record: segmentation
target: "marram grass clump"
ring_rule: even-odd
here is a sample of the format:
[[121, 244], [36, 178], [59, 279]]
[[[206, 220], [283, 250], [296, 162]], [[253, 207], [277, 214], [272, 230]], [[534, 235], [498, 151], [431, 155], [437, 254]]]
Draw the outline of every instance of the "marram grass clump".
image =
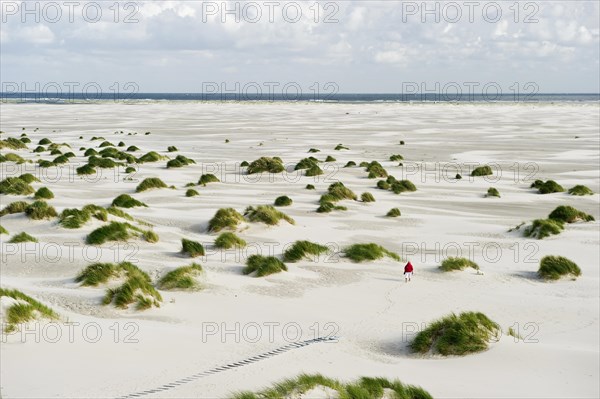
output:
[[283, 207], [292, 205], [293, 202], [292, 199], [287, 196], [280, 196], [275, 199], [274, 204], [276, 206]]
[[462, 270], [466, 268], [471, 268], [479, 270], [479, 266], [474, 262], [466, 258], [454, 257], [450, 257], [443, 260], [439, 268], [443, 271], [447, 272], [452, 271]]
[[0, 194], [11, 195], [29, 195], [34, 193], [35, 191], [31, 185], [24, 180], [17, 177], [8, 177], [1, 181], [0, 182]]
[[148, 206], [144, 203], [134, 198], [127, 194], [122, 194], [118, 196], [112, 201], [112, 206], [124, 208], [142, 207], [146, 207]]
[[486, 165], [485, 166], [481, 166], [477, 167], [471, 172], [471, 176], [486, 176], [494, 174], [490, 166]]
[[573, 207], [569, 206], [558, 206], [549, 214], [548, 218], [554, 220], [559, 221], [565, 223], [572, 223], [580, 221], [595, 221], [594, 217], [584, 212], [580, 211]]
[[317, 258], [320, 254], [328, 252], [328, 247], [319, 244], [304, 240], [300, 241], [297, 241], [290, 247], [286, 249], [283, 255], [283, 261], [288, 262], [297, 262], [305, 258], [309, 259], [312, 257]]
[[385, 215], [388, 217], [400, 217], [401, 215], [401, 210], [400, 212], [399, 208], [393, 208]]
[[25, 213], [30, 219], [35, 220], [40, 220], [53, 218], [58, 216], [57, 212], [56, 212], [55, 208], [49, 205], [44, 201], [38, 200], [27, 206]]
[[198, 182], [198, 185], [205, 186], [209, 183], [217, 183], [221, 181], [213, 174], [203, 174], [200, 178]]
[[453, 313], [445, 317], [430, 323], [428, 327], [418, 333], [410, 345], [411, 348], [414, 352], [422, 354], [438, 354], [444, 356], [463, 356], [468, 354], [480, 352], [488, 349], [490, 341], [500, 338], [501, 333], [501, 329], [499, 325], [480, 312], [464, 312], [457, 315]]
[[547, 237], [551, 235], [557, 235], [561, 233], [564, 228], [564, 224], [560, 221], [551, 219], [537, 219], [532, 222], [532, 224], [524, 229], [524, 237], [530, 237], [538, 239], [542, 239]]
[[8, 230], [1, 225], [0, 226], [0, 235], [4, 234], [8, 235], [9, 234]]
[[198, 196], [199, 194], [197, 190], [193, 189], [187, 189], [185, 195], [187, 197], [191, 197]]
[[380, 259], [387, 256], [397, 261], [400, 261], [400, 257], [395, 253], [386, 249], [383, 247], [374, 243], [369, 243], [365, 244], [354, 244], [348, 247], [344, 250], [345, 256], [354, 262], [372, 261]]
[[4, 328], [4, 333], [11, 333], [18, 330], [18, 325], [40, 318], [45, 318], [51, 320], [55, 320], [59, 318], [58, 314], [49, 307], [21, 292], [17, 290], [11, 289], [0, 288], [0, 297], [9, 297], [17, 301], [17, 302], [9, 306], [5, 311]]
[[158, 178], [145, 178], [136, 188], [136, 192], [141, 192], [146, 191], [152, 189], [157, 189], [169, 187], [160, 179]]
[[577, 277], [581, 275], [581, 269], [575, 263], [564, 257], [558, 256], [546, 256], [541, 259], [538, 274], [542, 279], [551, 280], [557, 280], [563, 277], [568, 276]]
[[500, 197], [500, 193], [499, 192], [496, 188], [490, 187], [487, 191], [486, 197]]
[[222, 208], [217, 211], [213, 217], [209, 222], [208, 227], [208, 232], [218, 232], [225, 229], [235, 230], [240, 223], [244, 221], [244, 217], [238, 212], [232, 208]]
[[365, 193], [362, 193], [361, 198], [362, 202], [374, 202], [376, 201], [374, 197], [371, 193], [367, 192], [363, 192]]
[[182, 248], [181, 252], [193, 258], [196, 257], [205, 255], [205, 249], [201, 243], [195, 241], [182, 238], [181, 242], [182, 244]]
[[267, 157], [262, 157], [252, 162], [248, 167], [247, 173], [252, 174], [265, 172], [272, 173], [279, 173], [284, 171], [284, 167], [283, 163], [280, 158], [274, 157], [273, 158]]
[[36, 199], [53, 199], [54, 195], [51, 190], [46, 187], [41, 187], [35, 192], [34, 197]]
[[13, 236], [8, 242], [11, 243], [15, 243], [32, 242], [37, 243], [38, 241], [36, 238], [30, 235], [25, 232], [21, 232]]
[[537, 188], [540, 194], [547, 194], [559, 192], [565, 192], [564, 188], [559, 184], [553, 180], [549, 180], [545, 182], [541, 180], [537, 180], [531, 184], [531, 188]]
[[385, 378], [362, 377], [354, 382], [344, 383], [324, 376], [320, 374], [302, 374], [292, 379], [288, 379], [278, 382], [274, 386], [255, 393], [248, 391], [239, 392], [230, 399], [278, 399], [309, 398], [305, 395], [315, 389], [319, 391], [326, 388], [331, 394], [326, 398], [353, 399], [434, 399], [429, 393], [420, 387], [404, 384], [398, 380], [391, 381]]
[[594, 193], [591, 189], [584, 185], [576, 185], [568, 190], [568, 194], [572, 195], [581, 196], [589, 195], [593, 195]]
[[180, 267], [170, 271], [159, 280], [157, 285], [159, 289], [166, 290], [196, 290], [200, 288], [200, 284], [196, 278], [201, 275], [203, 271], [201, 265], [194, 263], [190, 264], [192, 265]]
[[246, 241], [231, 232], [224, 232], [219, 235], [215, 240], [215, 247], [223, 249], [239, 248], [243, 248], [247, 245]]
[[162, 300], [160, 293], [155, 289], [148, 274], [138, 268], [134, 265], [123, 262], [128, 265], [125, 267], [126, 275], [126, 279], [124, 283], [117, 287], [107, 289], [105, 296], [103, 299], [103, 304], [106, 305], [113, 303], [117, 308], [125, 309], [135, 302], [137, 311], [147, 309], [153, 306], [159, 307]]
[[269, 225], [279, 225], [280, 220], [284, 220], [291, 224], [295, 224], [294, 219], [282, 212], [269, 205], [261, 205], [256, 207], [249, 206], [245, 211], [244, 216], [251, 222], [260, 222]]
[[287, 271], [286, 265], [280, 260], [274, 257], [270, 256], [268, 257], [260, 255], [251, 255], [247, 260], [246, 266], [243, 270], [243, 274], [247, 275], [254, 273], [256, 277], [262, 277], [283, 271]]
[[197, 163], [195, 161], [186, 157], [182, 155], [178, 155], [175, 159], [169, 160], [166, 165], [167, 168], [177, 168]]
[[0, 217], [11, 214], [21, 213], [25, 212], [26, 209], [29, 205], [29, 203], [24, 201], [16, 201], [9, 204], [3, 208], [0, 212]]

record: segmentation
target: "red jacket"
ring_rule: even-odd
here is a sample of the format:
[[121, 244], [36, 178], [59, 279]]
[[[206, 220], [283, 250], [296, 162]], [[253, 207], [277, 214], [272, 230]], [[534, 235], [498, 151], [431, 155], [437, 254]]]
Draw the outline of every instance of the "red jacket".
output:
[[411, 263], [409, 262], [408, 262], [405, 267], [404, 269], [404, 273], [414, 272], [413, 271], [413, 267]]

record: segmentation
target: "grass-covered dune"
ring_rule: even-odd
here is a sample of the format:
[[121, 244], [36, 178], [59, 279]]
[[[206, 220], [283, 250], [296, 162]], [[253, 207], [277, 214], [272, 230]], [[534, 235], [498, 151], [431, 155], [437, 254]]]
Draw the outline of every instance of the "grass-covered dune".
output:
[[250, 163], [247, 169], [247, 174], [253, 174], [265, 172], [272, 173], [278, 173], [283, 172], [285, 168], [281, 159], [277, 157], [262, 157]]
[[224, 229], [235, 230], [239, 224], [245, 220], [243, 216], [233, 208], [222, 208], [217, 211], [213, 217], [209, 222], [208, 227], [208, 232], [218, 232]]
[[247, 245], [246, 241], [231, 232], [224, 232], [219, 235], [215, 240], [215, 247], [223, 249], [239, 248], [243, 248]]
[[290, 224], [295, 224], [294, 219], [270, 205], [261, 205], [256, 207], [249, 206], [245, 211], [244, 216], [251, 222], [258, 222], [273, 226], [274, 225], [278, 225], [281, 220], [284, 220]]
[[183, 238], [181, 239], [182, 247], [181, 252], [193, 258], [196, 257], [205, 255], [205, 250], [202, 244], [198, 242]]
[[317, 374], [302, 374], [294, 378], [278, 382], [271, 387], [257, 392], [244, 391], [234, 394], [230, 399], [313, 399], [304, 395], [316, 388], [326, 389], [332, 396], [327, 396], [328, 398], [349, 399], [433, 399], [431, 395], [421, 387], [404, 384], [397, 380], [391, 381], [385, 378], [377, 377], [362, 377], [356, 381], [346, 383]]
[[449, 356], [453, 355], [460, 356], [483, 351], [489, 348], [489, 343], [499, 338], [501, 334], [501, 330], [499, 325], [480, 312], [465, 312], [458, 315], [453, 313], [431, 323], [423, 330], [418, 333], [410, 345], [411, 349], [416, 353]]
[[86, 239], [86, 243], [92, 245], [100, 245], [106, 242], [113, 241], [126, 241], [133, 237], [143, 237], [147, 242], [154, 243], [158, 241], [158, 235], [151, 230], [145, 231], [138, 227], [126, 222], [119, 222], [113, 221], [108, 224], [98, 228], [89, 233]]

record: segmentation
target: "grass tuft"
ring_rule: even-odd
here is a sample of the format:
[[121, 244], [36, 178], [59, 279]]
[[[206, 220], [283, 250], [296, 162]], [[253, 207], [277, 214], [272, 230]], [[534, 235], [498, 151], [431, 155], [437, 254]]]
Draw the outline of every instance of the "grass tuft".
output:
[[276, 206], [285, 207], [283, 206], [288, 206], [292, 205], [293, 202], [292, 199], [287, 196], [280, 196], [275, 199], [274, 204]]
[[541, 278], [548, 280], [557, 280], [564, 276], [570, 275], [574, 277], [577, 277], [581, 275], [581, 269], [575, 263], [564, 257], [558, 256], [546, 256], [541, 259], [538, 274]]
[[558, 206], [549, 214], [548, 218], [557, 221], [565, 223], [573, 223], [579, 221], [595, 221], [594, 217], [584, 212], [580, 211], [573, 207], [569, 206]]
[[397, 208], [393, 208], [385, 215], [388, 217], [400, 217], [401, 215], [401, 211]]
[[490, 166], [486, 165], [484, 166], [480, 166], [476, 168], [471, 172], [471, 176], [475, 177], [476, 176], [485, 176], [494, 174]]
[[136, 188], [136, 192], [141, 192], [152, 189], [157, 189], [169, 187], [160, 179], [158, 178], [145, 178]]
[[376, 161], [372, 161], [371, 163], [367, 164], [366, 169], [369, 178], [385, 177], [389, 176], [387, 172], [380, 163]]
[[10, 214], [13, 214], [25, 212], [26, 209], [29, 205], [30, 204], [24, 201], [16, 201], [9, 204], [0, 211], [0, 217]]
[[282, 219], [293, 225], [295, 223], [294, 219], [282, 212], [269, 205], [259, 205], [261, 206], [254, 207], [250, 206], [246, 209], [244, 214], [250, 222], [259, 222], [264, 223], [268, 225], [277, 225]]
[[295, 262], [299, 261], [304, 258], [310, 258], [309, 254], [310, 255], [317, 256], [328, 251], [328, 247], [319, 244], [304, 240], [305, 241], [297, 241], [283, 253], [283, 260], [286, 262]]
[[143, 233], [140, 229], [131, 225], [131, 224], [123, 222], [117, 222], [113, 221], [107, 225], [105, 225], [93, 231], [87, 236], [86, 241], [87, 244], [96, 245], [100, 245], [108, 241], [126, 241], [137, 233]]
[[0, 288], [0, 297], [9, 297], [19, 302], [12, 305], [5, 310], [6, 317], [4, 331], [6, 333], [10, 333], [17, 330], [19, 324], [23, 324], [41, 317], [53, 320], [58, 319], [59, 315], [49, 307], [19, 291], [15, 290]]
[[465, 312], [458, 315], [453, 313], [445, 317], [433, 322], [425, 329], [418, 333], [410, 345], [412, 350], [418, 353], [425, 354], [429, 353], [438, 354], [445, 356], [456, 355], [463, 356], [472, 353], [480, 352], [488, 349], [489, 342], [499, 337], [501, 333], [499, 325], [480, 312]]
[[452, 271], [462, 270], [469, 267], [474, 269], [479, 270], [479, 266], [474, 262], [466, 258], [450, 257], [444, 260], [439, 268], [443, 271], [447, 272]]
[[305, 188], [305, 189], [310, 190], [315, 190], [315, 186], [311, 184], [307, 184]]
[[200, 194], [194, 189], [188, 189], [185, 194], [186, 197], [192, 197], [197, 196]]
[[557, 220], [549, 219], [537, 219], [532, 222], [532, 225], [525, 228], [524, 233], [524, 237], [531, 237], [539, 239], [545, 238], [551, 235], [556, 235], [561, 233], [564, 228], [563, 222]]
[[344, 167], [345, 168], [351, 167], [355, 167], [356, 166], [356, 162], [352, 161], [348, 161]]
[[252, 174], [265, 172], [272, 173], [279, 173], [284, 171], [284, 167], [283, 162], [278, 158], [262, 157], [252, 162], [248, 167], [247, 173]]
[[241, 248], [245, 247], [247, 245], [246, 241], [239, 237], [233, 233], [229, 232], [225, 232], [220, 234], [215, 240], [215, 246], [222, 249]]
[[391, 155], [389, 159], [391, 161], [400, 161], [404, 160], [403, 156], [399, 154], [393, 154], [395, 155]]
[[142, 207], [146, 207], [148, 206], [144, 203], [134, 198], [127, 194], [121, 194], [112, 201], [112, 206], [125, 208]]
[[8, 230], [1, 225], [0, 226], [0, 236], [1, 234], [5, 234], [7, 235], [9, 234]]
[[131, 304], [136, 303], [136, 310], [142, 310], [147, 309], [153, 306], [159, 307], [162, 300], [160, 293], [152, 286], [150, 278], [147, 273], [141, 270], [131, 263], [124, 262], [119, 265], [125, 270], [127, 278], [123, 284], [115, 288], [108, 288], [102, 303], [106, 305], [113, 303], [116, 307], [125, 309]]
[[138, 158], [138, 163], [146, 163], [157, 162], [161, 160], [166, 159], [166, 157], [162, 156], [156, 152], [155, 151], [151, 151], [147, 153]]
[[181, 252], [188, 255], [192, 258], [205, 255], [205, 251], [203, 245], [195, 241], [182, 238], [181, 243], [182, 241], [182, 248]]
[[342, 144], [339, 144], [333, 149], [337, 151], [342, 150], [348, 150], [350, 149]]
[[198, 185], [206, 186], [209, 183], [217, 183], [221, 181], [213, 174], [203, 174], [200, 178], [198, 182]]
[[35, 191], [31, 185], [25, 181], [17, 177], [8, 177], [1, 181], [0, 182], [0, 194], [11, 195], [29, 195], [34, 193]]
[[94, 174], [97, 172], [96, 171], [93, 167], [88, 164], [85, 164], [80, 167], [76, 168], [76, 171], [77, 175], [89, 175]]
[[263, 256], [259, 255], [252, 255], [248, 258], [246, 267], [243, 270], [243, 274], [247, 275], [256, 272], [256, 277], [262, 277], [283, 271], [287, 271], [286, 265], [280, 260], [272, 256], [268, 257]]
[[180, 267], [170, 271], [159, 280], [157, 285], [159, 289], [166, 290], [196, 290], [200, 288], [199, 284], [196, 277], [202, 274], [203, 270], [200, 264], [192, 263], [192, 265]]
[[24, 232], [22, 232], [13, 236], [8, 242], [10, 243], [14, 243], [31, 242], [37, 243], [38, 241], [36, 238]]
[[490, 187], [487, 191], [486, 197], [500, 197], [500, 193], [499, 192], [496, 188]]
[[568, 194], [572, 195], [581, 196], [589, 195], [593, 195], [594, 193], [591, 189], [584, 185], [576, 185], [568, 190]]
[[195, 161], [186, 157], [182, 155], [178, 155], [175, 159], [169, 160], [166, 165], [167, 168], [177, 168], [197, 163]]
[[336, 159], [333, 157], [329, 155], [328, 155], [325, 160], [325, 162], [336, 162]]
[[345, 256], [355, 262], [371, 261], [383, 258], [383, 257], [387, 256], [397, 261], [400, 261], [400, 257], [395, 253], [388, 250], [381, 246], [374, 243], [369, 243], [367, 244], [354, 244], [348, 247], [344, 250]]
[[376, 201], [374, 197], [371, 193], [367, 192], [363, 192], [365, 193], [362, 193], [361, 198], [362, 202], [374, 202]]
[[547, 194], [559, 192], [565, 192], [564, 188], [556, 182], [552, 180], [549, 180], [545, 182], [541, 180], [537, 180], [531, 184], [531, 188], [537, 188], [540, 194]]
[[51, 219], [49, 218], [57, 217], [58, 215], [54, 207], [50, 206], [44, 201], [38, 200], [27, 206], [25, 210], [26, 215], [31, 219], [36, 220]]
[[18, 178], [24, 181], [29, 184], [33, 183], [34, 182], [40, 182], [40, 180], [30, 173], [23, 173], [25, 174], [21, 174]]
[[218, 232], [224, 229], [229, 229], [234, 230], [237, 228], [238, 224], [244, 221], [244, 217], [238, 212], [232, 208], [222, 208], [217, 211], [213, 217], [209, 222], [208, 229], [209, 232]]
[[35, 192], [34, 197], [36, 199], [53, 199], [54, 195], [51, 190], [50, 190], [46, 187], [41, 187]]

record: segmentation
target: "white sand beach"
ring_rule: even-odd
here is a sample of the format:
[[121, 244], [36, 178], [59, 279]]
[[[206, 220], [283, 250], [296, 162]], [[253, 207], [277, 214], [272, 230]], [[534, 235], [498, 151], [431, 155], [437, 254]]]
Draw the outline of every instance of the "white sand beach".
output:
[[[116, 196], [127, 193], [149, 206], [123, 209], [160, 236], [157, 244], [140, 239], [87, 246], [86, 235], [107, 223], [94, 219], [78, 229], [65, 229], [56, 219], [30, 220], [23, 212], [0, 217], [0, 224], [10, 233], [1, 235], [1, 288], [16, 289], [52, 308], [60, 316], [54, 323], [40, 318], [3, 337], [0, 347], [0, 393], [3, 398], [116, 398], [164, 386], [139, 398], [227, 398], [242, 390], [256, 391], [301, 373], [318, 373], [344, 381], [379, 376], [422, 387], [436, 398], [596, 398], [600, 396], [600, 229], [600, 107], [598, 103], [467, 103], [463, 104], [227, 102], [109, 102], [84, 104], [2, 104], [0, 139], [28, 134], [28, 149], [6, 150], [34, 163], [0, 163], [1, 179], [29, 172], [42, 181], [30, 184], [36, 189], [47, 186], [56, 196], [48, 201], [58, 212], [92, 203], [107, 208]], [[101, 304], [107, 286], [84, 287], [73, 280], [81, 270], [95, 262], [122, 262], [133, 262], [155, 282], [168, 271], [197, 261], [203, 268], [200, 291], [159, 291], [163, 299], [160, 306], [141, 311]], [[485, 351], [465, 356], [417, 355], [408, 346], [418, 329], [439, 317], [467, 311], [480, 311], [499, 324], [504, 334]], [[296, 224], [243, 223], [235, 233], [249, 243], [246, 249], [222, 251], [212, 245], [218, 234], [207, 232], [208, 223], [218, 209], [231, 207], [242, 213], [248, 206], [269, 205], [282, 194], [291, 197], [294, 204], [279, 209], [294, 219]], [[171, 158], [181, 154], [197, 163], [180, 168], [166, 168], [166, 160], [136, 165], [137, 173], [127, 174], [124, 167], [97, 169], [98, 175], [78, 176], [74, 170], [88, 162], [80, 147], [100, 149], [94, 136], [139, 147], [138, 157], [152, 150]], [[278, 255], [298, 239], [326, 245], [332, 250], [318, 259], [287, 263], [288, 271], [262, 277], [241, 274], [249, 254]], [[597, 221], [566, 224], [562, 233], [538, 240], [508, 229], [545, 217], [559, 205], [570, 205], [593, 216]], [[370, 191], [376, 202], [340, 201], [348, 210], [317, 214], [320, 196], [337, 180], [359, 195]], [[581, 277], [548, 282], [536, 276], [541, 258], [547, 255], [565, 256], [581, 267]], [[413, 182], [418, 191], [398, 194], [380, 188], [359, 163], [379, 161], [390, 175]], [[357, 264], [343, 257], [345, 246], [358, 243], [376, 243], [401, 256], [401, 262], [388, 258]], [[70, 145], [76, 156], [62, 166], [43, 169], [35, 164], [38, 159], [54, 159], [48, 152], [32, 153], [41, 138]], [[331, 336], [338, 339], [295, 348], [260, 360], [181, 381], [199, 373], [257, 356], [296, 342]], [[287, 168], [285, 173], [248, 175], [240, 163], [264, 157], [280, 157]], [[579, 184], [589, 187], [595, 194], [577, 197], [564, 192], [542, 195], [529, 186], [535, 179], [554, 180], [567, 189]], [[322, 161], [329, 155], [337, 161], [319, 164], [325, 173], [311, 178], [293, 169], [297, 162], [312, 155]], [[481, 268], [444, 273], [438, 270], [442, 259], [453, 256], [469, 257]], [[182, 237], [203, 243], [208, 254], [193, 259], [180, 254]], [[174, 187], [135, 193], [136, 185], [148, 177], [157, 177]], [[200, 195], [186, 198], [186, 184], [212, 172], [221, 182], [193, 187]], [[36, 237], [40, 243], [10, 244], [9, 239], [22, 231]], [[471, 168], [488, 164], [495, 170], [491, 177], [470, 177]], [[17, 200], [33, 201], [32, 196], [0, 195], [0, 209]], [[409, 259], [416, 269], [411, 283], [404, 282], [403, 267]], [[317, 389], [302, 398], [326, 398], [326, 390]], [[484, 196], [491, 186], [500, 191], [500, 198]], [[395, 206], [402, 212], [400, 218], [385, 217]], [[2, 297], [2, 316], [13, 302]], [[403, 156], [402, 166], [388, 158], [396, 153]], [[510, 326], [522, 339], [506, 335]], [[339, 143], [349, 149], [333, 150]], [[349, 160], [358, 166], [344, 168]]]

